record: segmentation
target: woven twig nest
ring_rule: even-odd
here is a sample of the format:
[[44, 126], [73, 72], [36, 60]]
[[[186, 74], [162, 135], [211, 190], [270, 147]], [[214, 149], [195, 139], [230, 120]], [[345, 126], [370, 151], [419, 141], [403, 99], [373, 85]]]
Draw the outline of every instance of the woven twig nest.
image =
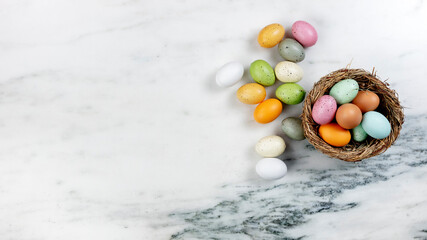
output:
[[[309, 142], [318, 150], [331, 157], [347, 161], [353, 162], [372, 157], [382, 153], [394, 143], [398, 136], [404, 121], [404, 117], [403, 110], [399, 102], [397, 93], [389, 88], [389, 84], [378, 79], [374, 70], [370, 73], [362, 69], [351, 69], [345, 68], [333, 72], [321, 78], [318, 82], [314, 84], [313, 88], [308, 94], [304, 102], [303, 111], [301, 117], [305, 136]], [[384, 115], [389, 121], [391, 125], [391, 132], [389, 136], [380, 140], [369, 137], [364, 141], [359, 143], [353, 140], [344, 147], [335, 147], [328, 144], [319, 136], [318, 131], [319, 125], [315, 123], [312, 117], [312, 108], [317, 99], [326, 94], [328, 94], [333, 85], [341, 80], [350, 78], [358, 82], [360, 90], [368, 90], [377, 94], [380, 99], [380, 105], [376, 110]]]

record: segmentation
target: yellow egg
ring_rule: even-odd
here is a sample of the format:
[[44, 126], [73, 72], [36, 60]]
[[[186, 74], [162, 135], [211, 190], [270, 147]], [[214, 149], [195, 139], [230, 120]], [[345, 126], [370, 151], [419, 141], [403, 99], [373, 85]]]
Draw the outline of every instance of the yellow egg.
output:
[[261, 102], [265, 99], [266, 93], [266, 92], [265, 88], [261, 85], [257, 83], [248, 83], [239, 88], [237, 92], [237, 97], [240, 102], [247, 104], [257, 104]]
[[279, 24], [275, 23], [267, 26], [263, 28], [260, 32], [258, 36], [258, 43], [263, 47], [267, 48], [271, 48], [277, 45], [283, 38], [285, 34], [285, 30], [283, 26]]

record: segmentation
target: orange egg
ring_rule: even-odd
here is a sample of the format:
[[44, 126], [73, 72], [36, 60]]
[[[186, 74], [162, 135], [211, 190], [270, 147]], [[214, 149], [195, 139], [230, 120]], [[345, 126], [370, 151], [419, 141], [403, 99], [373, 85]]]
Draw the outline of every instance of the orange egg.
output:
[[236, 94], [239, 101], [246, 104], [257, 104], [261, 102], [265, 99], [266, 93], [265, 87], [257, 83], [249, 83], [242, 86], [237, 90], [237, 94]]
[[377, 94], [374, 93], [370, 91], [359, 91], [357, 95], [353, 100], [352, 103], [358, 106], [362, 112], [363, 113], [374, 110], [379, 106], [380, 100]]
[[285, 30], [283, 26], [279, 24], [276, 23], [268, 25], [261, 30], [258, 36], [258, 43], [263, 47], [267, 48], [271, 48], [278, 44], [283, 38], [285, 34]]
[[254, 112], [254, 119], [259, 123], [265, 124], [273, 121], [274, 120], [281, 114], [282, 110], [282, 103], [277, 99], [268, 99], [263, 102], [259, 104], [256, 108]]
[[335, 117], [338, 124], [342, 127], [346, 129], [352, 129], [356, 127], [361, 123], [362, 119], [362, 113], [360, 109], [355, 104], [349, 103], [348, 103], [341, 105], [337, 110], [336, 115]]
[[329, 124], [321, 125], [319, 128], [319, 133], [322, 139], [329, 144], [336, 147], [340, 147], [344, 146], [349, 143], [351, 139], [351, 135], [350, 131], [341, 127], [336, 123], [327, 123]]

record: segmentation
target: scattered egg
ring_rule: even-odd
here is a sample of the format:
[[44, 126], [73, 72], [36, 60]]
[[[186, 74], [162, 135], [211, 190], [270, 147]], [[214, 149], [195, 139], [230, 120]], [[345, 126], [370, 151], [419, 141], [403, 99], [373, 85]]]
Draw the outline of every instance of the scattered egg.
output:
[[318, 36], [317, 32], [313, 26], [307, 22], [303, 21], [296, 21], [292, 26], [292, 34], [295, 39], [305, 47], [310, 47], [314, 45], [317, 42]]
[[296, 117], [288, 117], [283, 120], [281, 124], [281, 127], [284, 133], [290, 138], [294, 140], [298, 140], [299, 141], [305, 139], [302, 123], [301, 119]]
[[276, 79], [274, 71], [272, 67], [266, 61], [262, 60], [257, 60], [253, 62], [252, 62], [250, 66], [250, 74], [254, 80], [256, 82], [264, 86], [270, 86], [274, 84]]
[[265, 99], [266, 95], [266, 91], [264, 87], [261, 85], [257, 83], [249, 83], [242, 86], [238, 89], [236, 94], [239, 101], [246, 104], [257, 104], [261, 102]]
[[285, 163], [281, 160], [277, 158], [262, 158], [264, 159], [259, 160], [257, 164], [256, 165], [256, 173], [262, 178], [266, 180], [276, 180], [281, 178], [285, 176], [287, 172], [287, 167]]
[[304, 99], [306, 93], [304, 89], [299, 85], [295, 83], [286, 83], [284, 84], [283, 84], [277, 88], [275, 93], [277, 98], [279, 99], [286, 104], [291, 105], [293, 105], [301, 103]]
[[241, 80], [244, 72], [244, 68], [242, 64], [238, 62], [234, 61], [228, 63], [224, 65], [217, 71], [216, 76], [216, 82], [218, 86], [223, 87], [229, 87]]
[[303, 77], [303, 72], [302, 68], [295, 63], [294, 62], [286, 61], [282, 61], [277, 64], [275, 68], [275, 72], [277, 79], [281, 81], [286, 83], [289, 82], [296, 82], [300, 81]]
[[275, 23], [266, 26], [259, 32], [258, 39], [257, 39], [260, 46], [267, 48], [271, 48], [277, 45], [283, 38], [285, 34], [285, 30], [283, 26], [279, 24]]
[[264, 157], [276, 157], [280, 155], [285, 151], [286, 147], [285, 141], [280, 136], [276, 136], [274, 135], [272, 136], [267, 136], [260, 139], [257, 143], [255, 147], [256, 152], [261, 156]]
[[279, 100], [275, 99], [268, 99], [256, 106], [254, 113], [254, 119], [259, 123], [265, 124], [274, 121], [281, 113], [283, 108], [282, 104]]
[[285, 60], [295, 62], [300, 62], [304, 60], [305, 56], [305, 51], [303, 47], [300, 43], [295, 40], [290, 38], [285, 39], [279, 43], [278, 50], [279, 48], [279, 53]]

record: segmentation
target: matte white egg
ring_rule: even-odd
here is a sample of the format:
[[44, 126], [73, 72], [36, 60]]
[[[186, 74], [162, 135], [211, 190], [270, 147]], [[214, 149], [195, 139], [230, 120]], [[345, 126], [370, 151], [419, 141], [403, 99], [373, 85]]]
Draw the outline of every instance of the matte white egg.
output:
[[257, 143], [255, 147], [256, 152], [261, 156], [264, 157], [276, 157], [280, 155], [285, 151], [286, 145], [284, 140], [280, 136], [276, 136], [274, 135], [272, 136], [267, 136], [260, 139]]
[[256, 165], [256, 173], [262, 178], [266, 180], [274, 180], [279, 179], [285, 176], [287, 172], [287, 167], [285, 163], [281, 160], [277, 158], [262, 158]]
[[217, 71], [216, 76], [216, 82], [218, 86], [223, 87], [229, 87], [241, 80], [244, 72], [244, 68], [242, 64], [238, 62], [234, 61], [228, 63], [224, 65]]

